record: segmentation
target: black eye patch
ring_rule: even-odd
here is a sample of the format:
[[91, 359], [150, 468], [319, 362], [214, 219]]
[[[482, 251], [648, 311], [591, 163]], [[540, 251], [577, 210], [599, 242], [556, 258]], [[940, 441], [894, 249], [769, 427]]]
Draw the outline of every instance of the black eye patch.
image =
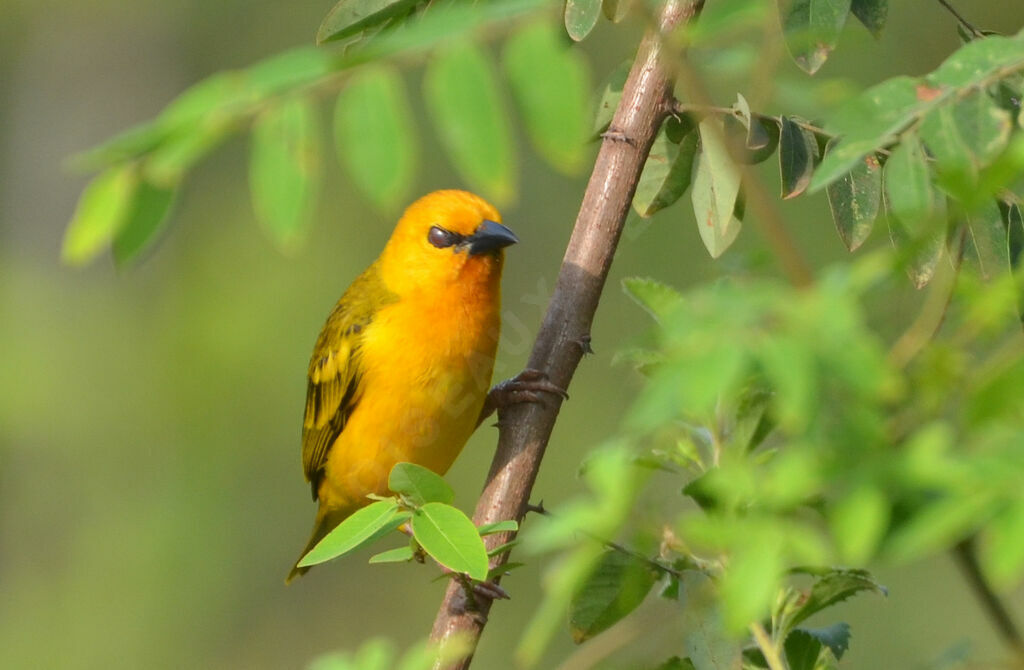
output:
[[463, 240], [463, 236], [448, 230], [442, 228], [438, 226], [432, 226], [428, 232], [427, 239], [430, 244], [438, 248], [445, 248], [450, 247], [459, 243]]

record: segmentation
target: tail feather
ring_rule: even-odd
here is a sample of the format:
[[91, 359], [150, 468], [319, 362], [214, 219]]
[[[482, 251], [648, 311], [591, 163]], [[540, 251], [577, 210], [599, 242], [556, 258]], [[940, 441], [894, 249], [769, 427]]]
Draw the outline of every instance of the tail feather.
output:
[[298, 564], [306, 554], [310, 552], [316, 545], [348, 515], [347, 513], [341, 513], [337, 512], [324, 514], [322, 511], [317, 516], [316, 522], [310, 539], [305, 547], [300, 554], [294, 565], [285, 580], [285, 585], [289, 584], [297, 578], [305, 574], [312, 566], [300, 567]]

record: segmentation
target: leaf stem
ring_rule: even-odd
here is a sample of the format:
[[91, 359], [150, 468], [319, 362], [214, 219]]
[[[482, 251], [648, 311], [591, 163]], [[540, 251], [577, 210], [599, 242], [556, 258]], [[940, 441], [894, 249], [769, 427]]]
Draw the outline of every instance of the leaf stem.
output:
[[963, 27], [976, 37], [984, 37], [985, 35], [965, 18], [946, 0], [938, 0], [939, 4], [943, 6], [946, 10], [950, 12]]
[[1024, 636], [1006, 606], [989, 585], [980, 568], [974, 551], [975, 537], [969, 537], [956, 545], [953, 550], [954, 557], [960, 567], [969, 586], [975, 593], [989, 617], [1006, 644], [1012, 649], [1020, 663], [1024, 663]]
[[749, 627], [756, 643], [764, 656], [770, 670], [788, 670], [787, 666], [781, 656], [778, 648], [772, 641], [766, 630], [760, 622], [752, 622]]

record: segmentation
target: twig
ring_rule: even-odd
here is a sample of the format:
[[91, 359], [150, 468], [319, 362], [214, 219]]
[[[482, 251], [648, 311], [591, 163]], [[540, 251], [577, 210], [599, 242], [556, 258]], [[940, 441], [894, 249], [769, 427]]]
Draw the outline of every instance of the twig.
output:
[[984, 37], [984, 34], [959, 13], [947, 0], [938, 0], [939, 4], [940, 4], [951, 13], [962, 26], [969, 31], [976, 37]]
[[766, 661], [770, 670], [789, 670], [781, 657], [778, 649], [761, 623], [756, 621], [750, 624], [750, 629], [754, 638]]
[[976, 595], [1004, 641], [1016, 654], [1018, 663], [1024, 664], [1024, 637], [1004, 603], [990, 587], [980, 569], [974, 550], [974, 537], [962, 541], [955, 546], [953, 553], [969, 585]]
[[[602, 142], [545, 317], [534, 345], [527, 367], [544, 371], [552, 383], [567, 389], [583, 353], [579, 338], [588, 334], [646, 156], [664, 117], [672, 87], [662, 35], [695, 18], [704, 0], [665, 0], [657, 26], [650, 29], [643, 38], [611, 124], [612, 133]], [[514, 405], [503, 412], [498, 447], [473, 518], [477, 525], [508, 519], [522, 520], [561, 402]], [[477, 611], [469, 611], [463, 591], [458, 584], [449, 584], [431, 633], [432, 640], [443, 645], [450, 639], [465, 640], [474, 648], [483, 630], [492, 601], [479, 597]], [[489, 548], [510, 540], [510, 532], [487, 537]], [[471, 656], [447, 667], [457, 670], [469, 668]], [[494, 558], [492, 568], [502, 565], [508, 558], [508, 551]]]

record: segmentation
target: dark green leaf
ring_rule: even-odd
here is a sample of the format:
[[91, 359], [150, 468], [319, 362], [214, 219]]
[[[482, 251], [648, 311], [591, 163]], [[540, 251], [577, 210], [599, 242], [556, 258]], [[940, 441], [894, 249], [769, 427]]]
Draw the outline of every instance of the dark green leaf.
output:
[[682, 633], [684, 649], [696, 670], [739, 670], [741, 663], [741, 647], [734, 637], [726, 633], [723, 627], [717, 595], [710, 579], [702, 573], [694, 571], [686, 571], [682, 580], [682, 587], [684, 602]]
[[850, 9], [853, 15], [877, 38], [879, 38], [886, 22], [889, 0], [852, 0]]
[[400, 495], [413, 505], [420, 506], [430, 502], [451, 503], [454, 498], [454, 491], [443, 478], [427, 468], [411, 463], [403, 462], [395, 465], [390, 472], [388, 485], [390, 490], [395, 493]]
[[850, 633], [850, 626], [842, 621], [826, 627], [818, 628], [798, 628], [793, 632], [801, 632], [814, 638], [829, 649], [837, 660], [841, 660], [843, 656], [849, 647]]
[[166, 223], [175, 195], [174, 190], [155, 186], [146, 180], [141, 180], [137, 187], [133, 204], [125, 222], [114, 238], [112, 248], [114, 260], [119, 265], [123, 265], [134, 259], [143, 251], [153, 244]]
[[787, 636], [784, 643], [785, 656], [789, 670], [814, 670], [823, 645], [819, 640], [799, 629], [795, 629]]
[[658, 321], [662, 319], [682, 303], [682, 296], [674, 288], [650, 278], [631, 277], [623, 280], [623, 287], [626, 293], [630, 297], [646, 310]]
[[484, 52], [470, 43], [458, 43], [439, 52], [428, 65], [424, 83], [427, 106], [441, 140], [457, 170], [470, 185], [501, 204], [507, 202], [516, 190], [515, 154], [505, 105], [501, 99], [494, 72]]
[[356, 511], [332, 530], [299, 561], [298, 567], [312, 566], [351, 552], [370, 543], [397, 528], [408, 519], [409, 513], [400, 513], [397, 501], [393, 499], [385, 499], [373, 503]]
[[[772, 142], [772, 138], [767, 128], [759, 121], [757, 117], [753, 117], [748, 102], [742, 94], [738, 94], [738, 99], [734, 107], [740, 114], [743, 123], [747, 130], [747, 135], [745, 141], [745, 147], [750, 150], [762, 150], [768, 147]], [[779, 140], [776, 136], [775, 141]]]
[[396, 548], [376, 554], [370, 557], [369, 563], [373, 564], [382, 563], [405, 562], [412, 560], [414, 557], [414, 552], [412, 546], [405, 546]]
[[600, 134], [608, 128], [621, 97], [624, 85], [632, 65], [632, 61], [628, 60], [622, 62], [617, 68], [610, 73], [601, 89], [602, 93], [597, 105], [594, 116], [593, 133]]
[[334, 117], [334, 133], [338, 156], [356, 184], [374, 204], [383, 209], [390, 209], [406, 200], [414, 180], [417, 148], [410, 107], [400, 76], [394, 68], [382, 65], [368, 65], [358, 70], [338, 96]]
[[[849, 251], [853, 251], [860, 247], [870, 234], [879, 212], [882, 200], [882, 169], [875, 154], [869, 154], [853, 166], [849, 172], [827, 186], [827, 195], [833, 219], [840, 236]], [[826, 159], [834, 144], [834, 139], [826, 150]]]
[[643, 171], [637, 185], [632, 203], [634, 209], [641, 217], [647, 217], [675, 203], [690, 185], [694, 158], [697, 150], [698, 138], [696, 133], [690, 132], [677, 144], [669, 140], [667, 128], [663, 126], [656, 137], [644, 165]]
[[362, 30], [383, 23], [389, 19], [413, 8], [418, 4], [418, 0], [340, 0], [328, 13], [317, 31], [316, 40], [318, 44], [344, 38], [355, 34]]
[[269, 108], [256, 119], [253, 129], [250, 162], [250, 187], [255, 213], [274, 241], [286, 250], [291, 250], [303, 239], [311, 222], [320, 161], [319, 156], [320, 134], [317, 127], [316, 112], [310, 100], [299, 98], [291, 98]]
[[1024, 214], [1019, 203], [1000, 201], [1000, 208], [1007, 231], [1007, 239], [1008, 257], [1012, 268], [1016, 270], [1020, 265], [1021, 255], [1024, 250]]
[[567, 33], [574, 41], [581, 41], [589, 34], [596, 24], [602, 11], [602, 0], [566, 0], [564, 16], [564, 21]]
[[62, 243], [61, 256], [63, 262], [70, 265], [83, 265], [91, 261], [109, 245], [124, 227], [133, 208], [138, 181], [138, 176], [132, 165], [128, 164], [107, 169], [92, 180], [83, 191], [71, 220], [66, 229]]
[[464, 573], [477, 580], [485, 580], [488, 572], [488, 561], [487, 552], [477, 529], [466, 515], [458, 509], [439, 502], [428, 502], [413, 513], [411, 525], [415, 539], [437, 562], [455, 572]]
[[587, 126], [587, 113], [591, 88], [587, 64], [579, 50], [568, 47], [563, 37], [545, 20], [524, 26], [506, 41], [503, 57], [505, 70], [511, 89], [518, 104], [529, 136], [537, 151], [557, 169], [567, 174], [576, 174], [584, 164], [585, 144], [589, 130]]
[[851, 8], [851, 0], [792, 0], [782, 20], [787, 46], [797, 65], [809, 74], [813, 74], [824, 64], [837, 42]]
[[478, 531], [481, 536], [506, 532], [513, 532], [518, 531], [519, 525], [515, 520], [506, 520], [479, 526]]
[[782, 116], [779, 156], [783, 200], [795, 197], [804, 192], [809, 184], [814, 170], [814, 164], [817, 157], [817, 142], [814, 134], [799, 125], [791, 118]]
[[620, 551], [607, 551], [601, 557], [595, 569], [577, 591], [570, 604], [569, 615], [570, 630], [574, 641], [579, 644], [605, 630], [629, 614], [641, 604], [656, 581], [657, 576], [647, 564]]
[[891, 215], [886, 217], [891, 244], [900, 252], [900, 259], [905, 265], [907, 274], [916, 288], [921, 289], [930, 282], [945, 248], [945, 232], [934, 225], [937, 221], [928, 221], [935, 230], [923, 232], [917, 231], [912, 232], [898, 219]]
[[761, 443], [774, 426], [774, 422], [768, 413], [773, 395], [772, 391], [764, 384], [751, 384], [742, 393], [737, 407], [735, 424], [729, 436], [730, 442], [743, 451], [752, 451]]
[[722, 121], [709, 117], [700, 122], [701, 149], [696, 158], [697, 165], [691, 193], [695, 216], [702, 241], [713, 258], [719, 257], [735, 240], [741, 227], [740, 221], [734, 216], [735, 208], [740, 188], [740, 172], [732, 160], [724, 143]]
[[862, 591], [870, 591], [887, 596], [887, 590], [875, 581], [867, 570], [834, 568], [795, 568], [793, 572], [813, 575], [817, 579], [804, 600], [789, 622], [794, 627], [814, 614], [837, 603], [845, 600]]

